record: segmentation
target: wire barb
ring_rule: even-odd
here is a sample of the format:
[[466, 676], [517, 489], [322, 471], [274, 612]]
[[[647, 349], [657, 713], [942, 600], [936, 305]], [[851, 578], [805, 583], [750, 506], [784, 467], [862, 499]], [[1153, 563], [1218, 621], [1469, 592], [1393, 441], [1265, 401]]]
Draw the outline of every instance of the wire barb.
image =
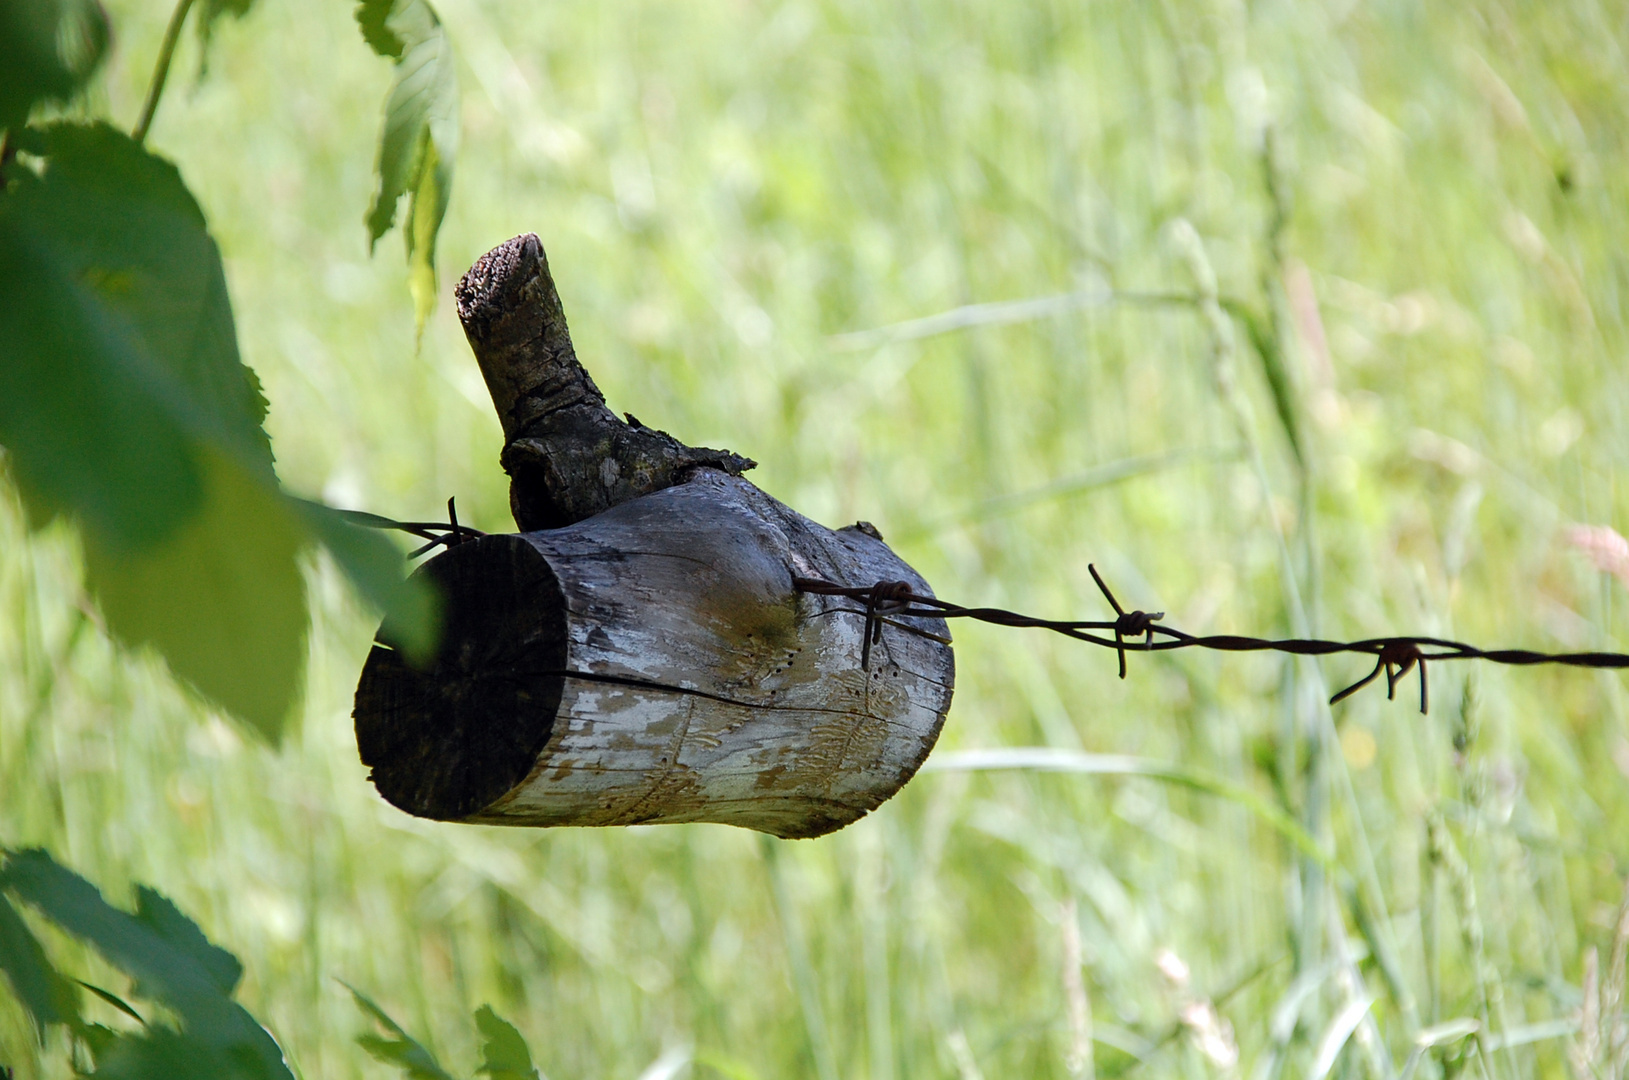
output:
[[336, 511], [349, 523], [362, 527], [405, 532], [426, 540], [425, 544], [409, 553], [408, 558], [415, 559], [439, 547], [452, 547], [465, 542], [483, 537], [484, 533], [459, 523], [456, 515], [455, 496], [447, 502], [448, 523], [426, 522], [404, 522], [363, 511], [343, 510]]
[[1372, 672], [1330, 697], [1333, 706], [1385, 675], [1388, 699], [1395, 699], [1397, 685], [1412, 671], [1418, 668], [1420, 713], [1429, 713], [1427, 661], [1482, 660], [1512, 666], [1556, 665], [1602, 669], [1629, 669], [1629, 654], [1610, 652], [1550, 653], [1513, 649], [1484, 650], [1461, 642], [1427, 637], [1393, 637], [1344, 642], [1316, 639], [1268, 639], [1231, 635], [1196, 636], [1162, 624], [1164, 612], [1125, 611], [1094, 565], [1087, 568], [1113, 611], [1115, 620], [1049, 620], [997, 608], [968, 608], [914, 592], [907, 582], [880, 582], [866, 587], [846, 586], [824, 580], [794, 576], [791, 583], [797, 592], [845, 598], [864, 605], [863, 609], [836, 607], [827, 610], [863, 616], [862, 668], [868, 670], [872, 646], [881, 643], [883, 624], [948, 644], [948, 639], [903, 620], [913, 618], [969, 618], [1001, 626], [1045, 629], [1093, 645], [1117, 651], [1120, 679], [1127, 676], [1127, 651], [1162, 652], [1192, 647], [1227, 652], [1275, 652], [1304, 656], [1363, 654], [1376, 658]]

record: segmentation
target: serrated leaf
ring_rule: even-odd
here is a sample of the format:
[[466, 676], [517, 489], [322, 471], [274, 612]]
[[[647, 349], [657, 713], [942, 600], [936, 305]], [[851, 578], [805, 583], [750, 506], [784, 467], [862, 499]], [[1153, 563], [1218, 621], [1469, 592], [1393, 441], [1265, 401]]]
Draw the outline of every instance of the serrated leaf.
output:
[[35, 104], [46, 101], [66, 101], [84, 84], [105, 56], [111, 33], [106, 13], [96, 0], [9, 0], [0, 7], [0, 72], [0, 129], [20, 127]]
[[212, 979], [222, 996], [231, 996], [243, 975], [243, 966], [233, 954], [209, 941], [198, 926], [184, 915], [169, 899], [144, 885], [136, 889], [137, 905], [135, 917], [174, 948], [192, 958]]
[[357, 1042], [379, 1061], [398, 1067], [412, 1080], [454, 1080], [451, 1076], [425, 1048], [410, 1036], [372, 1000], [353, 987], [346, 985], [361, 1008], [390, 1033], [390, 1038], [367, 1034], [358, 1036]]
[[483, 1037], [482, 1063], [476, 1072], [488, 1074], [496, 1080], [540, 1080], [539, 1073], [533, 1063], [528, 1046], [516, 1028], [497, 1015], [490, 1005], [484, 1005], [474, 1014], [477, 1027]]
[[38, 221], [20, 216], [11, 198], [0, 198], [0, 445], [7, 447], [10, 467], [36, 521], [70, 513], [111, 548], [136, 550], [156, 543], [202, 502], [202, 489], [193, 458], [191, 437], [177, 420], [161, 376], [120, 318], [83, 284], [53, 238], [37, 229]]
[[38, 941], [8, 900], [0, 895], [0, 971], [4, 971], [18, 1000], [28, 1014], [41, 1040], [48, 1025], [76, 1023], [79, 1015], [77, 997], [73, 984], [59, 974], [51, 964]]
[[0, 201], [0, 439], [34, 518], [67, 512], [85, 527], [88, 584], [103, 606], [110, 627], [125, 644], [156, 646], [176, 675], [274, 741], [297, 693], [305, 649], [305, 598], [297, 558], [304, 531], [277, 488], [258, 381], [240, 361], [221, 259], [201, 212], [175, 169], [108, 125], [60, 125], [25, 132], [27, 148], [47, 159], [43, 177], [27, 173]]
[[426, 660], [432, 656], [439, 637], [439, 600], [424, 578], [408, 578], [404, 556], [376, 529], [353, 524], [343, 512], [313, 502], [294, 500], [312, 535], [327, 549], [367, 603], [392, 624], [393, 641], [402, 647], [413, 661]]
[[56, 261], [117, 319], [121, 319], [151, 364], [173, 384], [168, 390], [180, 421], [196, 427], [196, 435], [223, 441], [271, 475], [270, 441], [261, 427], [268, 409], [255, 375], [240, 361], [223, 264], [202, 212], [175, 167], [104, 123], [88, 125], [58, 124], [41, 131], [31, 147], [47, 157], [46, 175], [20, 184], [7, 215], [26, 221], [32, 233], [51, 244]]
[[[140, 909], [148, 918], [131, 915], [108, 904], [92, 884], [58, 864], [43, 850], [8, 852], [0, 873], [0, 887], [32, 906], [64, 930], [94, 946], [108, 961], [134, 979], [138, 994], [164, 1003], [182, 1023], [180, 1033], [155, 1026], [138, 1035], [120, 1035], [97, 1049], [98, 1076], [128, 1078], [241, 1077], [245, 1080], [293, 1080], [276, 1042], [250, 1014], [221, 991], [222, 969], [218, 960], [200, 961], [216, 948], [171, 904], [162, 914], [149, 898]], [[153, 920], [165, 929], [155, 931]]]
[[458, 137], [458, 93], [454, 57], [449, 40], [433, 8], [424, 0], [397, 0], [389, 6], [382, 23], [377, 21], [385, 5], [371, 0], [358, 7], [358, 20], [376, 51], [396, 57], [395, 78], [386, 103], [377, 159], [378, 186], [366, 218], [371, 246], [395, 225], [398, 202], [405, 195], [411, 199], [404, 229], [418, 332], [436, 302], [435, 241], [449, 201]]

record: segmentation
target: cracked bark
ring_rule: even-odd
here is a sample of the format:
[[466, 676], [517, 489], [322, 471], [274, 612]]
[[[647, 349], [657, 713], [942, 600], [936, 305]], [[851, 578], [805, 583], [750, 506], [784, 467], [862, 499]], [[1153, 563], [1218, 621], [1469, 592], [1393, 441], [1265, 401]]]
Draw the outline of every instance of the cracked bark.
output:
[[500, 418], [507, 443], [499, 460], [511, 479], [511, 511], [521, 531], [559, 528], [580, 521], [628, 500], [680, 483], [697, 467], [710, 467], [737, 476], [757, 463], [730, 451], [689, 447], [664, 432], [618, 419], [574, 353], [560, 299], [537, 235], [525, 233], [482, 256], [455, 288], [458, 312]]
[[857, 584], [903, 579], [925, 595], [929, 586], [864, 522], [833, 531], [808, 520], [740, 477], [754, 462], [730, 451], [691, 447], [662, 432], [615, 416], [576, 357], [542, 245], [528, 233], [478, 259], [456, 288], [459, 314], [504, 428], [502, 463], [511, 480], [511, 508], [521, 533], [463, 543], [419, 568], [444, 599], [442, 640], [434, 659], [417, 668], [393, 647], [388, 620], [358, 682], [355, 716], [359, 749], [382, 796], [409, 813], [445, 820], [537, 826], [713, 821], [794, 837], [821, 835], [865, 815], [908, 781], [933, 747], [950, 702], [954, 670], [948, 630], [941, 619], [899, 620], [923, 633], [890, 627], [869, 671], [860, 668], [862, 618], [848, 602], [796, 593], [793, 575]]

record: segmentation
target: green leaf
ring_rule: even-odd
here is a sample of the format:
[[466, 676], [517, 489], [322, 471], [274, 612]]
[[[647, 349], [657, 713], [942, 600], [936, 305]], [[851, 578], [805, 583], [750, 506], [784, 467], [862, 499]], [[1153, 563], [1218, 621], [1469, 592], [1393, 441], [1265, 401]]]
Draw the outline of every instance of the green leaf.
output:
[[84, 981], [76, 979], [76, 983], [119, 1011], [145, 1026], [147, 1021], [135, 1008], [121, 998], [106, 989]]
[[231, 996], [243, 975], [243, 965], [229, 952], [209, 942], [199, 927], [179, 911], [169, 899], [147, 887], [138, 885], [136, 918], [176, 950], [189, 956], [210, 976], [218, 991], [224, 996]]
[[476, 1024], [483, 1038], [482, 1063], [477, 1072], [488, 1074], [496, 1080], [541, 1080], [532, 1060], [529, 1049], [517, 1029], [497, 1015], [489, 1005], [483, 1005], [475, 1014]]
[[425, 1048], [410, 1036], [374, 1002], [353, 987], [345, 984], [363, 1010], [373, 1017], [390, 1034], [390, 1038], [366, 1034], [357, 1037], [357, 1042], [379, 1061], [398, 1067], [412, 1080], [454, 1080], [451, 1076]]
[[168, 902], [146, 889], [138, 894], [138, 914], [131, 915], [108, 904], [93, 885], [53, 861], [43, 850], [8, 852], [0, 874], [0, 887], [39, 910], [64, 930], [94, 946], [111, 963], [135, 980], [137, 994], [164, 1003], [182, 1023], [180, 1033], [156, 1026], [136, 1035], [122, 1035], [97, 1047], [98, 1076], [125, 1078], [241, 1077], [247, 1080], [293, 1080], [279, 1047], [253, 1017], [221, 990], [229, 969], [222, 955], [236, 971], [236, 960], [209, 943], [200, 930]]
[[154, 1026], [141, 1033], [118, 1035], [95, 1052], [97, 1080], [262, 1080], [289, 1075], [286, 1065], [278, 1061], [275, 1072], [268, 1072], [264, 1061], [193, 1038], [189, 1032]]
[[208, 452], [205, 462], [205, 506], [158, 546], [148, 551], [123, 554], [105, 549], [93, 534], [86, 536], [86, 579], [113, 632], [132, 648], [152, 644], [165, 658], [171, 671], [275, 745], [298, 693], [306, 649], [307, 613], [298, 557], [306, 537], [284, 496], [225, 455]]
[[76, 1023], [79, 1015], [77, 996], [73, 984], [59, 974], [51, 964], [38, 941], [8, 900], [0, 895], [0, 970], [4, 971], [17, 998], [24, 1007], [42, 1040], [47, 1025]]
[[377, 160], [378, 187], [366, 218], [371, 246], [395, 225], [397, 205], [403, 194], [411, 199], [404, 230], [417, 327], [421, 333], [436, 297], [435, 241], [448, 204], [458, 139], [458, 94], [453, 51], [440, 20], [426, 0], [364, 0], [356, 13], [365, 37], [378, 53], [396, 58], [394, 81], [385, 108]]
[[277, 487], [259, 383], [240, 359], [221, 258], [201, 212], [174, 167], [106, 125], [59, 125], [23, 133], [27, 148], [47, 159], [43, 176], [26, 173], [0, 201], [0, 439], [34, 518], [68, 513], [85, 527], [88, 583], [115, 634], [127, 644], [156, 646], [177, 676], [275, 742], [296, 695], [305, 652], [306, 608], [298, 557], [305, 529]]
[[448, 204], [452, 176], [451, 161], [442, 159], [442, 143], [427, 134], [423, 147], [423, 162], [418, 183], [412, 192], [406, 237], [409, 267], [409, 289], [414, 301], [416, 333], [422, 335], [423, 326], [434, 309], [437, 296], [437, 278], [434, 261], [436, 238]]
[[439, 637], [439, 598], [423, 577], [407, 578], [406, 561], [396, 547], [377, 529], [355, 524], [341, 511], [302, 499], [294, 502], [315, 539], [324, 545], [364, 599], [392, 624], [392, 641], [404, 649], [411, 660], [422, 661], [432, 657]]
[[169, 391], [180, 420], [196, 428], [196, 433], [225, 443], [271, 475], [271, 445], [261, 425], [268, 410], [256, 377], [240, 360], [223, 265], [202, 212], [175, 167], [104, 123], [90, 125], [58, 124], [42, 131], [33, 145], [49, 159], [45, 176], [21, 184], [7, 213], [51, 245], [54, 258], [124, 325], [150, 361], [172, 384]]
[[83, 284], [51, 237], [39, 234], [38, 222], [17, 214], [13, 199], [0, 197], [0, 444], [8, 449], [10, 469], [37, 520], [69, 512], [111, 547], [135, 550], [155, 543], [201, 503], [202, 493], [189, 437], [174, 415], [172, 390], [130, 334], [128, 326]]
[[395, 0], [361, 0], [356, 9], [355, 16], [364, 39], [377, 55], [399, 60], [405, 45], [401, 38], [390, 28], [388, 21], [395, 4]]
[[9, 0], [0, 5], [0, 65], [0, 129], [20, 127], [36, 102], [68, 100], [94, 72], [106, 53], [111, 31], [106, 13], [96, 0]]

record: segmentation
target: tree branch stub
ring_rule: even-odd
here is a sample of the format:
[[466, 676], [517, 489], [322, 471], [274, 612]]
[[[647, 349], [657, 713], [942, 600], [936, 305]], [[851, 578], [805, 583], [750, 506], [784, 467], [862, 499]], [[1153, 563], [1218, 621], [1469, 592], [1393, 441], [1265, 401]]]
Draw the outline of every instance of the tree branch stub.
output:
[[682, 482], [694, 468], [709, 467], [737, 476], [756, 463], [731, 451], [689, 447], [661, 431], [623, 422], [606, 406], [604, 397], [575, 355], [560, 299], [538, 236], [525, 233], [483, 255], [455, 287], [458, 312], [502, 423], [506, 444], [499, 460], [511, 478], [511, 509], [521, 531], [564, 527], [639, 496]]
[[461, 543], [419, 568], [444, 599], [443, 635], [434, 660], [417, 668], [392, 646], [388, 621], [361, 674], [354, 712], [359, 749], [382, 796], [412, 814], [445, 820], [533, 826], [713, 821], [794, 837], [821, 836], [866, 814], [907, 783], [933, 747], [950, 703], [955, 672], [948, 629], [939, 618], [901, 617], [863, 667], [865, 615], [840, 598], [798, 593], [794, 576], [857, 584], [902, 580], [922, 596], [930, 587], [865, 522], [834, 531], [804, 518], [738, 475], [754, 463], [727, 451], [688, 447], [662, 432], [616, 419], [575, 355], [541, 243], [530, 233], [503, 244], [479, 260], [457, 287], [459, 313], [503, 424], [512, 508], [522, 533]]

